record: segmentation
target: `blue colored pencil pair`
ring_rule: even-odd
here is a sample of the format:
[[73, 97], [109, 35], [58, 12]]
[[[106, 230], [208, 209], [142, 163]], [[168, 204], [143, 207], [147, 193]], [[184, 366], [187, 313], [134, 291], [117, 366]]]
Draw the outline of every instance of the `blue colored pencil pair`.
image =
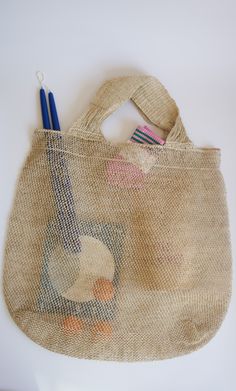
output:
[[52, 127], [51, 126], [48, 109], [45, 91], [43, 87], [41, 87], [40, 90], [40, 96], [41, 108], [43, 124], [44, 129], [47, 129], [60, 130], [60, 126], [58, 117], [54, 98], [53, 93], [49, 90], [48, 96], [50, 112], [51, 117]]

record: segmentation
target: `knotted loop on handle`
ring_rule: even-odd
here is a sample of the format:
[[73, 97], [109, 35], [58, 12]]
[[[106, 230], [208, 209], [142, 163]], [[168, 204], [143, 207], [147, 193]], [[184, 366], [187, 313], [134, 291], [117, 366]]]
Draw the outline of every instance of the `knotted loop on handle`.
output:
[[123, 104], [130, 99], [136, 105], [143, 118], [148, 122], [162, 129], [166, 134], [166, 141], [170, 142], [191, 143], [188, 137], [179, 114], [179, 110], [175, 102], [170, 96], [165, 88], [155, 77], [144, 75], [130, 76], [117, 78], [106, 81], [98, 90], [88, 109], [72, 126], [72, 130], [79, 129], [99, 134], [102, 134], [100, 128], [103, 121]]

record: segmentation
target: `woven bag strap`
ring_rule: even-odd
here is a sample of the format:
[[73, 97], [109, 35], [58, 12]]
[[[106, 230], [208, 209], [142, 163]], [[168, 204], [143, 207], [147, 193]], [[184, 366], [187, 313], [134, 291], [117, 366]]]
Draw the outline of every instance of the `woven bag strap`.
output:
[[77, 131], [82, 130], [100, 134], [100, 127], [103, 121], [112, 113], [119, 108], [122, 104], [128, 100], [133, 101], [139, 110], [142, 116], [146, 121], [163, 129], [167, 134], [166, 141], [171, 142], [190, 143], [180, 117], [178, 107], [165, 88], [157, 79], [151, 76], [142, 75], [130, 76], [117, 78], [106, 81], [98, 90], [88, 109], [72, 126], [69, 131]]

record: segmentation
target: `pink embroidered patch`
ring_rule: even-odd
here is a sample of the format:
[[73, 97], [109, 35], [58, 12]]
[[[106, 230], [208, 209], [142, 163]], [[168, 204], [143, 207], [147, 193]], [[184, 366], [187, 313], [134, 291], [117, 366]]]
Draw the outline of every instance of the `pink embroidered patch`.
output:
[[137, 167], [131, 163], [128, 163], [121, 155], [117, 155], [115, 159], [109, 162], [107, 166], [107, 179], [110, 184], [121, 187], [125, 188], [129, 188], [140, 189], [143, 185], [145, 177], [145, 173]]

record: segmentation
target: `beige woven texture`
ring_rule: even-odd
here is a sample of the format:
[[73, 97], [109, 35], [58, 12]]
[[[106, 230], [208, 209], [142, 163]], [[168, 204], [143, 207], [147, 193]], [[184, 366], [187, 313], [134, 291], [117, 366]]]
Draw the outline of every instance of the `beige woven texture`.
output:
[[[231, 288], [231, 256], [224, 182], [220, 170], [220, 150], [212, 148], [196, 148], [187, 137], [175, 103], [158, 80], [150, 76], [140, 75], [119, 78], [103, 83], [87, 111], [69, 130], [59, 132], [42, 129], [35, 131], [31, 150], [20, 175], [10, 220], [5, 253], [4, 288], [6, 303], [15, 322], [33, 341], [53, 351], [81, 358], [126, 361], [154, 360], [174, 357], [194, 351], [208, 342], [218, 330], [228, 307]], [[133, 101], [147, 121], [162, 129], [166, 136], [165, 146], [130, 143], [113, 144], [105, 140], [100, 130], [101, 122], [129, 98]]]

